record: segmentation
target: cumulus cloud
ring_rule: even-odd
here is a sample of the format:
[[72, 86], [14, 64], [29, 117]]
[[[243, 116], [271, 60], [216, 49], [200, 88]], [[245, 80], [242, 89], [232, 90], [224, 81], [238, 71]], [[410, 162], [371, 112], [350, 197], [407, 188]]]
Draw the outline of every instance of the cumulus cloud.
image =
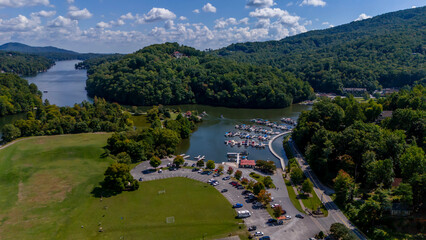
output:
[[179, 19], [179, 20], [184, 21], [188, 19], [184, 16], [180, 16]]
[[0, 31], [9, 31], [14, 32], [14, 31], [18, 32], [29, 31], [37, 27], [40, 23], [39, 19], [35, 18], [30, 19], [22, 15], [18, 15], [17, 17], [9, 19], [3, 20], [5, 19], [0, 19]]
[[141, 23], [146, 23], [160, 21], [175, 19], [176, 17], [176, 15], [174, 13], [167, 9], [163, 8], [153, 8], [146, 14], [145, 14], [142, 16], [137, 15], [136, 18], [136, 23], [143, 24]]
[[202, 8], [203, 11], [205, 12], [209, 12], [216, 13], [216, 7], [215, 7], [210, 3], [205, 4]]
[[324, 7], [326, 4], [327, 3], [322, 0], [303, 0], [303, 2], [299, 5], [302, 6], [306, 5], [309, 6], [315, 6], [315, 7], [319, 6]]
[[126, 14], [121, 16], [120, 19], [125, 20], [131, 20], [135, 19], [135, 15], [134, 17], [133, 14], [129, 12], [129, 13]]
[[76, 20], [72, 20], [72, 19], [61, 16], [58, 16], [58, 17], [48, 22], [47, 26], [49, 27], [56, 28], [65, 28], [74, 27], [78, 26], [78, 21]]
[[102, 21], [96, 24], [97, 29], [98, 28], [110, 28], [113, 26], [110, 24]]
[[69, 7], [68, 16], [69, 18], [74, 20], [87, 19], [92, 17], [93, 15], [87, 8], [81, 9], [81, 10], [74, 6], [70, 6], [72, 7]]
[[249, 0], [246, 5], [246, 7], [252, 7], [257, 8], [270, 7], [276, 4], [274, 2], [273, 0]]
[[360, 14], [358, 18], [353, 21], [359, 21], [371, 18], [371, 16], [366, 15], [368, 14], [363, 13], [361, 14]]
[[32, 13], [31, 12], [31, 17], [51, 17], [55, 15], [56, 13], [56, 11], [45, 11], [43, 10], [38, 12]]
[[76, 0], [67, 0], [68, 4], [73, 4], [75, 1]]
[[199, 9], [195, 9], [191, 12], [196, 13], [200, 13], [200, 10]]
[[50, 4], [49, 0], [0, 0], [0, 7], [12, 7], [17, 8], [22, 7], [26, 7], [39, 5], [43, 5], [47, 6]]
[[175, 25], [173, 20], [167, 20], [165, 23], [165, 29], [173, 29]]

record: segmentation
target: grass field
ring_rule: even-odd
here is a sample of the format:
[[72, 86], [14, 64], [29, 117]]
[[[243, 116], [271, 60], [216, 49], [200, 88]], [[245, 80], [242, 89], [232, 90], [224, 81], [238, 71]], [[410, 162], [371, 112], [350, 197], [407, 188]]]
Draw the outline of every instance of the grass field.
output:
[[299, 212], [304, 213], [304, 211], [301, 206], [297, 198], [297, 196], [293, 189], [289, 180], [284, 179], [288, 193], [289, 193], [289, 197], [292, 203]]
[[147, 120], [147, 115], [141, 115], [137, 116], [131, 116], [131, 120], [133, 121], [135, 127], [139, 129], [148, 128], [151, 126], [151, 122], [150, 124]]
[[[228, 201], [212, 187], [207, 184], [184, 178], [167, 179], [142, 183], [140, 189], [134, 192], [126, 192], [113, 197], [100, 199], [92, 196], [91, 192], [103, 178], [103, 173], [112, 160], [100, 157], [109, 134], [79, 134], [75, 135], [30, 138], [16, 143], [0, 151], [0, 239], [121, 239], [176, 239], [202, 239], [204, 234], [207, 239], [232, 233], [245, 234], [244, 228], [239, 230], [239, 220], [234, 218], [234, 211]], [[166, 224], [166, 217], [175, 216], [175, 223]], [[158, 195], [158, 190], [166, 190], [165, 194]], [[100, 226], [104, 232], [98, 232]]]

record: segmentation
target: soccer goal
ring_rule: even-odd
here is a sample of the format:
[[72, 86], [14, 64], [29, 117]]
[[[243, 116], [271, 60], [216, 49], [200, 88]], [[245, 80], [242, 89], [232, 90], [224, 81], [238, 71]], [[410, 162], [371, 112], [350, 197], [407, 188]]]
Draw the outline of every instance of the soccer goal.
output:
[[166, 217], [166, 223], [168, 224], [176, 222], [175, 221], [175, 220], [174, 216], [170, 217]]
[[159, 192], [158, 190], [158, 195], [163, 194], [167, 193], [166, 192], [165, 190], [160, 190]]

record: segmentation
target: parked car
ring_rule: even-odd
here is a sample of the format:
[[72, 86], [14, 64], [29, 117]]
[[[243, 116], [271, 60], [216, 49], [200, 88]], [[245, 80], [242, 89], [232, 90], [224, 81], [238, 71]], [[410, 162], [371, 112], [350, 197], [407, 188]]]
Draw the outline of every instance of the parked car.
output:
[[251, 193], [251, 191], [247, 190], [246, 190], [242, 192], [242, 195], [247, 195]]
[[295, 217], [303, 219], [304, 217], [304, 216], [300, 214], [296, 214]]
[[141, 178], [143, 177], [139, 178], [139, 180], [140, 182], [144, 180]]
[[253, 231], [257, 230], [257, 227], [255, 226], [250, 226], [248, 229], [248, 231]]
[[196, 165], [195, 163], [190, 166], [194, 167], [196, 166]]
[[198, 168], [193, 168], [192, 171], [195, 172], [199, 170]]
[[230, 176], [227, 176], [222, 179], [224, 180], [229, 180], [230, 178]]
[[217, 177], [221, 175], [218, 173], [216, 173], [212, 176]]
[[239, 208], [243, 207], [243, 204], [239, 203], [235, 203], [237, 204], [233, 205], [233, 208]]
[[277, 222], [277, 219], [271, 218], [269, 219], [268, 219], [267, 223], [270, 224], [272, 223], [273, 224]]
[[234, 181], [233, 181], [229, 183], [233, 186], [236, 186], [238, 183]]
[[189, 165], [188, 164], [186, 161], [183, 166], [185, 167]]
[[260, 240], [270, 240], [270, 237], [268, 236], [264, 236], [260, 238], [258, 239]]
[[245, 186], [240, 185], [236, 188], [240, 190], [245, 188], [243, 187]]
[[263, 232], [259, 231], [257, 232], [256, 233], [255, 231], [254, 236], [262, 236], [265, 234]]
[[286, 216], [287, 219], [291, 219], [291, 216], [287, 215]]
[[271, 208], [274, 208], [280, 206], [279, 204], [271, 204]]
[[206, 175], [209, 175], [214, 174], [212, 173], [214, 172], [210, 171], [206, 173], [208, 174]]
[[203, 169], [199, 169], [198, 172], [198, 173], [202, 173], [203, 171]]
[[228, 192], [228, 190], [226, 189], [222, 189], [221, 192], [222, 193]]

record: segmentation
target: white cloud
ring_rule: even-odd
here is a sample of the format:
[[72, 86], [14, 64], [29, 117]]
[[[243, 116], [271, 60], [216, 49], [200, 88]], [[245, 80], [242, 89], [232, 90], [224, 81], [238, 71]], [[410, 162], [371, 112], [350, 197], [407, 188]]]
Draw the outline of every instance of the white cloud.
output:
[[353, 21], [359, 21], [364, 20], [372, 17], [370, 16], [369, 16], [364, 13], [360, 14], [358, 18]]
[[55, 15], [56, 13], [56, 11], [44, 11], [44, 10], [37, 12], [33, 13], [32, 12], [30, 16], [33, 17], [51, 17]]
[[167, 20], [165, 23], [165, 29], [173, 29], [175, 25], [173, 20]]
[[214, 28], [217, 29], [225, 28], [226, 27], [229, 25], [234, 25], [238, 24], [237, 20], [234, 18], [229, 18], [227, 19], [222, 18], [215, 20], [215, 24]]
[[262, 8], [263, 7], [270, 7], [277, 4], [272, 0], [249, 0], [246, 5], [246, 7]]
[[18, 15], [17, 17], [5, 20], [1, 19], [0, 20], [0, 31], [6, 31], [17, 32], [30, 31], [34, 28], [38, 27], [41, 21], [37, 18], [32, 18], [30, 19], [22, 15]]
[[292, 2], [290, 2], [285, 5], [288, 7], [293, 6], [295, 4]]
[[42, 5], [49, 6], [50, 3], [49, 0], [0, 0], [0, 7], [12, 7], [16, 8], [21, 7], [27, 7], [31, 6]]
[[110, 24], [102, 21], [96, 24], [97, 29], [98, 28], [110, 28], [113, 26]]
[[247, 25], [249, 21], [249, 18], [246, 17], [242, 19], [239, 21], [241, 24], [243, 24]]
[[81, 9], [81, 10], [74, 6], [70, 6], [69, 9], [68, 13], [68, 17], [74, 20], [87, 19], [92, 17], [93, 15], [87, 8]]
[[192, 12], [197, 14], [201, 12], [200, 11], [199, 9], [194, 9]]
[[78, 25], [78, 21], [76, 20], [72, 20], [72, 19], [61, 16], [58, 16], [58, 17], [48, 22], [47, 26], [49, 27], [56, 28], [62, 28], [77, 27]]
[[329, 22], [322, 22], [322, 25], [329, 25]]
[[315, 7], [319, 6], [324, 7], [326, 4], [327, 3], [322, 0], [303, 0], [303, 2], [299, 5], [302, 6], [306, 5], [311, 6], [315, 6]]
[[179, 20], [184, 21], [188, 19], [184, 16], [180, 16], [179, 19]]
[[142, 24], [143, 23], [153, 22], [160, 21], [175, 19], [176, 17], [176, 15], [174, 13], [167, 9], [163, 8], [152, 8], [148, 13], [143, 15], [142, 17], [138, 15], [136, 15], [136, 23]]
[[264, 18], [279, 18], [281, 22], [283, 22], [289, 24], [293, 24], [297, 23], [300, 19], [300, 17], [291, 15], [285, 10], [283, 10], [279, 8], [264, 8], [260, 9], [256, 9], [255, 11], [249, 13], [249, 16], [254, 17], [261, 19]]
[[202, 9], [204, 12], [209, 12], [216, 13], [216, 7], [215, 7], [210, 3], [208, 3], [204, 5]]
[[67, 0], [68, 4], [73, 4], [75, 1], [76, 0]]
[[414, 5], [410, 8], [414, 8], [413, 9], [418, 7]]
[[121, 16], [120, 19], [125, 20], [131, 20], [135, 19], [135, 18], [132, 13], [131, 14], [130, 12], [126, 14]]

